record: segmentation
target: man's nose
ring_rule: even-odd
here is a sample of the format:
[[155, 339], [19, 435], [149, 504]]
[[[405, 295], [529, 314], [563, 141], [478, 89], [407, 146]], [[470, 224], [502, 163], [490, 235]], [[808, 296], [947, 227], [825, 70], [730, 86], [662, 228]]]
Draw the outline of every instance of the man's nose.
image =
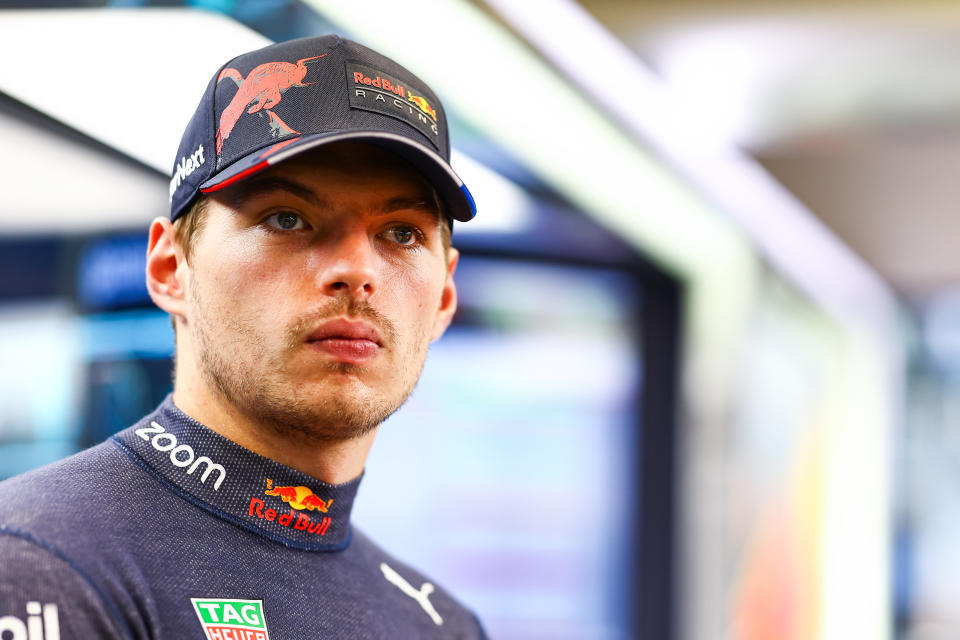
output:
[[326, 295], [335, 296], [346, 294], [358, 297], [368, 297], [373, 294], [376, 286], [376, 263], [377, 257], [371, 240], [366, 233], [344, 233], [332, 238], [326, 252], [325, 266], [319, 270], [320, 285]]

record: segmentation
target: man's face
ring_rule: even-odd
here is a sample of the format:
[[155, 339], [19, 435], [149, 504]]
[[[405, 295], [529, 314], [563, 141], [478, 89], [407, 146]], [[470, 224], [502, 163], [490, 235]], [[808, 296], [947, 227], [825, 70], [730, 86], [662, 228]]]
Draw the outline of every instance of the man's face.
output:
[[441, 228], [445, 223], [429, 185], [411, 168], [378, 148], [352, 143], [331, 146], [296, 157], [212, 196], [203, 226], [185, 269], [186, 295], [185, 329], [189, 332], [195, 363], [205, 384], [247, 416], [287, 434], [334, 440], [362, 435], [380, 423], [404, 402], [418, 379], [430, 341], [443, 333], [457, 302], [452, 277], [457, 258], [456, 250], [445, 250]]

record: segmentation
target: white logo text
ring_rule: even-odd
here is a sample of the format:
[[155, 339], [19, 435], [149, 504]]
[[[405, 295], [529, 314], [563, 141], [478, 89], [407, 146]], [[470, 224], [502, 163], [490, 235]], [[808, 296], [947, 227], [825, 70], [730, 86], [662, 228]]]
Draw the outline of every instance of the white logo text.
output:
[[185, 178], [190, 175], [205, 162], [202, 143], [193, 154], [188, 158], [182, 157], [180, 162], [176, 166], [170, 182], [169, 193], [171, 200], [176, 190]]
[[[0, 617], [0, 637], [12, 640], [60, 640], [59, 622], [57, 605], [50, 603], [41, 605], [39, 601], [30, 601], [26, 603], [27, 622], [11, 615]], [[3, 635], [9, 631], [9, 636]]]
[[[208, 456], [195, 457], [195, 452], [189, 444], [179, 444], [175, 435], [166, 431], [164, 427], [152, 420], [149, 426], [134, 431], [140, 438], [151, 443], [154, 449], [161, 452], [169, 452], [169, 458], [171, 463], [180, 468], [188, 467], [187, 474], [193, 474], [201, 464], [205, 463], [206, 467], [200, 478], [200, 482], [204, 483], [213, 471], [220, 472], [214, 484], [214, 489], [218, 490], [226, 475], [226, 470], [222, 465], [214, 463]], [[151, 439], [149, 434], [156, 434]]]
[[418, 591], [394, 570], [385, 563], [381, 563], [380, 568], [385, 578], [400, 589], [403, 593], [417, 601], [424, 610], [438, 626], [442, 625], [443, 621], [441, 617], [428, 599], [430, 594], [434, 591], [434, 585], [426, 581]]

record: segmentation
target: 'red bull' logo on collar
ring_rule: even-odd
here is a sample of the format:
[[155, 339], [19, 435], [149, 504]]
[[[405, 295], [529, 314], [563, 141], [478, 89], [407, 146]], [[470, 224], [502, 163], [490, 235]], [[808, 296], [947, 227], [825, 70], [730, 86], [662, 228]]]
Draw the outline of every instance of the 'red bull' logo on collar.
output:
[[264, 493], [269, 496], [276, 496], [295, 509], [300, 510], [318, 510], [326, 514], [333, 501], [332, 497], [329, 501], [324, 501], [314, 494], [312, 490], [304, 486], [280, 486], [274, 487], [272, 480], [266, 478], [267, 489]]
[[323, 516], [318, 519], [313, 519], [302, 511], [317, 511], [321, 513], [327, 513], [333, 502], [333, 497], [325, 501], [320, 498], [310, 489], [304, 486], [275, 486], [269, 477], [266, 481], [267, 488], [263, 495], [276, 497], [291, 507], [287, 514], [274, 508], [266, 508], [267, 504], [261, 499], [257, 497], [251, 497], [248, 510], [248, 516], [254, 517], [277, 523], [283, 526], [322, 536], [326, 534], [332, 521], [329, 516]]
[[264, 63], [256, 67], [244, 78], [238, 70], [231, 68], [224, 68], [218, 76], [217, 83], [229, 78], [237, 84], [237, 92], [221, 114], [216, 135], [216, 155], [220, 156], [225, 142], [244, 113], [251, 114], [262, 112], [268, 114], [270, 134], [275, 138], [299, 133], [280, 119], [272, 110], [279, 104], [285, 92], [291, 88], [308, 86], [315, 83], [303, 83], [308, 71], [307, 64], [328, 55], [327, 54], [300, 59], [295, 63], [281, 61]]

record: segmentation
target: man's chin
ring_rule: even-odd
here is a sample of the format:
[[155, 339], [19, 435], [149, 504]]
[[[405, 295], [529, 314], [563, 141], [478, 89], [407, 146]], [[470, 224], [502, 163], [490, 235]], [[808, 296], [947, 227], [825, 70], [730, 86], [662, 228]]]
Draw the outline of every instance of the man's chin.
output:
[[350, 390], [334, 391], [328, 386], [314, 395], [307, 389], [300, 388], [294, 401], [286, 402], [263, 398], [259, 404], [257, 413], [260, 421], [269, 424], [279, 435], [299, 439], [306, 438], [317, 441], [345, 440], [364, 436], [373, 430], [399, 407], [400, 403], [384, 403], [383, 398], [371, 393], [349, 393]]
[[339, 396], [348, 395], [370, 396], [374, 397], [383, 395], [382, 378], [365, 367], [346, 363], [331, 363], [320, 369], [313, 367], [300, 374], [288, 372], [286, 383], [291, 392], [291, 396], [298, 398], [303, 402], [309, 402], [309, 398], [334, 394]]

